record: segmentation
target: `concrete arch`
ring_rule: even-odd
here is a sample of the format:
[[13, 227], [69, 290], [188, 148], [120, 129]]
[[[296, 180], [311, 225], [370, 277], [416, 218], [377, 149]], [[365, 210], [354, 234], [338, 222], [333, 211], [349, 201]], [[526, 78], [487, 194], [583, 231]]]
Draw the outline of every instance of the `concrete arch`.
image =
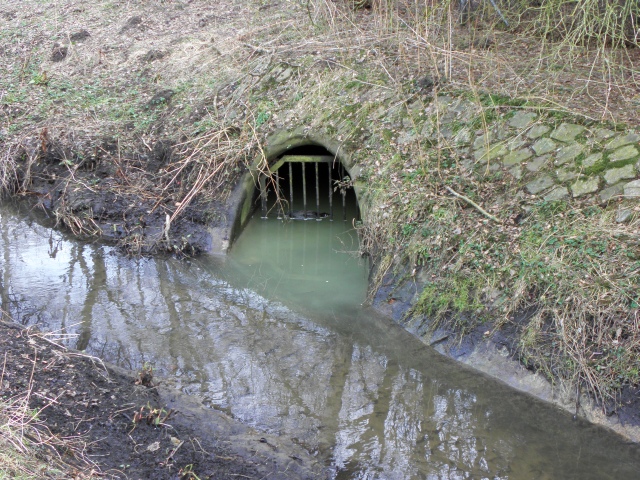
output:
[[264, 178], [265, 167], [264, 160], [266, 159], [270, 172], [276, 171], [283, 162], [278, 160], [289, 151], [306, 146], [315, 146], [323, 148], [328, 152], [342, 165], [354, 184], [354, 190], [362, 218], [364, 219], [366, 210], [362, 204], [362, 188], [356, 181], [361, 170], [351, 162], [353, 153], [344, 148], [344, 144], [337, 139], [329, 137], [325, 133], [315, 132], [303, 127], [292, 130], [284, 130], [276, 132], [267, 137], [263, 149], [264, 156], [261, 155], [255, 159], [249, 170], [244, 176], [231, 200], [231, 205], [233, 221], [224, 250], [228, 249], [246, 225], [256, 207], [255, 200], [259, 192], [261, 177]]

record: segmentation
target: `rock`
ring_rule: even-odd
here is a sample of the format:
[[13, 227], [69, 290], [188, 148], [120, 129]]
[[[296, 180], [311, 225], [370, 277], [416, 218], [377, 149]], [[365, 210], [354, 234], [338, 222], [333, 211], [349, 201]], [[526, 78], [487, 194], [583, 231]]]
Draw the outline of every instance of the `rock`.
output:
[[576, 172], [569, 170], [565, 168], [561, 168], [556, 171], [556, 173], [557, 177], [560, 182], [563, 182], [577, 178], [578, 174]]
[[640, 197], [640, 180], [635, 180], [624, 185], [623, 190], [625, 198], [626, 197], [631, 197], [633, 198]]
[[487, 145], [490, 145], [492, 140], [494, 139], [494, 135], [490, 132], [486, 132], [486, 135], [485, 133], [481, 133], [475, 140], [473, 144], [473, 149], [476, 150], [482, 148], [486, 148]]
[[527, 163], [526, 167], [529, 171], [534, 172], [536, 172], [540, 170], [550, 158], [550, 155], [545, 155], [537, 157], [536, 158], [528, 162]]
[[582, 162], [582, 166], [585, 167], [590, 167], [601, 161], [603, 157], [603, 153], [595, 153], [586, 157]]
[[504, 144], [500, 143], [492, 146], [489, 149], [483, 148], [474, 152], [474, 157], [476, 161], [485, 160], [491, 160], [506, 154], [507, 150]]
[[622, 208], [618, 210], [616, 215], [616, 219], [615, 219], [617, 223], [624, 223], [630, 220], [632, 213], [631, 209], [626, 208]]
[[506, 144], [507, 148], [511, 151], [516, 150], [523, 146], [526, 142], [522, 137], [518, 136], [509, 139]]
[[547, 201], [556, 201], [564, 198], [568, 196], [569, 194], [568, 190], [565, 186], [561, 186], [553, 189], [546, 195], [544, 196], [544, 200]]
[[615, 185], [610, 187], [603, 189], [600, 194], [600, 198], [601, 202], [605, 203], [614, 197], [622, 195], [623, 191], [623, 185], [622, 183]]
[[595, 130], [594, 135], [597, 140], [605, 140], [612, 137], [615, 133], [615, 132], [609, 129], [603, 128], [599, 128]]
[[597, 191], [599, 187], [599, 177], [594, 177], [584, 180], [579, 180], [574, 183], [571, 187], [573, 197], [577, 197], [592, 193]]
[[533, 140], [537, 139], [545, 134], [551, 130], [550, 126], [539, 124], [538, 125], [534, 125], [529, 131], [527, 134], [527, 137]]
[[559, 141], [567, 143], [572, 141], [586, 129], [580, 125], [563, 123], [558, 127], [551, 133], [550, 137]]
[[454, 140], [457, 145], [465, 145], [470, 143], [471, 139], [471, 131], [467, 128], [462, 128], [456, 135], [454, 139]]
[[509, 172], [515, 179], [520, 180], [522, 177], [522, 170], [521, 166], [517, 165], [515, 166], [509, 170]]
[[531, 112], [519, 111], [509, 120], [508, 125], [515, 128], [519, 129], [523, 129], [536, 120], [537, 114]]
[[526, 185], [526, 189], [532, 194], [536, 194], [550, 187], [555, 183], [553, 179], [548, 175], [544, 175], [535, 179]]
[[615, 162], [630, 159], [638, 155], [638, 151], [636, 147], [632, 145], [627, 145], [615, 151], [609, 155], [609, 162]]
[[608, 185], [612, 185], [624, 179], [628, 179], [635, 178], [636, 175], [635, 170], [633, 165], [629, 164], [624, 166], [620, 168], [615, 168], [607, 170], [604, 175], [604, 179]]
[[552, 140], [548, 138], [542, 138], [533, 144], [532, 148], [536, 153], [538, 155], [542, 155], [553, 152], [555, 151], [557, 144]]
[[636, 133], [629, 133], [629, 134], [622, 136], [617, 137], [610, 141], [606, 146], [606, 150], [614, 150], [620, 147], [634, 143], [640, 142], [640, 136]]
[[561, 165], [573, 160], [579, 155], [581, 154], [584, 149], [583, 145], [576, 143], [564, 147], [559, 150], [556, 156], [555, 165]]
[[513, 151], [506, 155], [503, 160], [503, 165], [507, 166], [519, 164], [532, 157], [533, 156], [532, 152], [528, 149], [520, 149], [522, 150]]

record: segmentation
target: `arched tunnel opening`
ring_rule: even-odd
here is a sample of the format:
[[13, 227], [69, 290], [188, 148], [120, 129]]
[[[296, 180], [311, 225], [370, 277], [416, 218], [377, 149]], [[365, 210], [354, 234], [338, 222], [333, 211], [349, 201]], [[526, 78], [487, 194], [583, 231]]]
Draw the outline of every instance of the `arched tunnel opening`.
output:
[[258, 207], [263, 218], [275, 217], [286, 220], [346, 221], [352, 222], [360, 220], [360, 211], [349, 173], [337, 157], [320, 145], [306, 145], [291, 149], [270, 162], [270, 176], [262, 175], [257, 199]]

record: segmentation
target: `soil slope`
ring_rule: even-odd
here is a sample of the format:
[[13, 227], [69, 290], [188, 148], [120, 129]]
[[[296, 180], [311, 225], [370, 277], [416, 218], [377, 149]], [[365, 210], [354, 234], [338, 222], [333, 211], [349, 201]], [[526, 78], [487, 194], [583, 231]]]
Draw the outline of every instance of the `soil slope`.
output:
[[[259, 433], [221, 413], [202, 407], [196, 398], [185, 396], [164, 382], [154, 380], [149, 373], [136, 376], [118, 368], [104, 365], [100, 360], [59, 346], [37, 331], [0, 321], [0, 359], [2, 366], [0, 381], [0, 397], [5, 404], [24, 405], [39, 437], [45, 439], [40, 446], [40, 456], [53, 465], [58, 464], [68, 472], [65, 478], [162, 479], [254, 478], [295, 479], [316, 479], [325, 477], [322, 466], [302, 449], [284, 439]], [[24, 441], [35, 440], [31, 434]]]

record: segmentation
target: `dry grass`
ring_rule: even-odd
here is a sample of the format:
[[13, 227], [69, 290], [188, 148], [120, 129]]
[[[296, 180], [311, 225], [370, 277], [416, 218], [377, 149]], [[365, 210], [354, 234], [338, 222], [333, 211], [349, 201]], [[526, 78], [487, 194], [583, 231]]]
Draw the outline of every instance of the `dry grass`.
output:
[[[512, 28], [508, 30], [488, 3], [462, 26], [454, 3], [419, 0], [375, 0], [369, 9], [354, 9], [351, 1], [311, 0], [275, 5], [254, 1], [193, 2], [123, 1], [88, 3], [76, 12], [76, 2], [10, 1], [2, 7], [17, 12], [15, 20], [4, 20], [2, 38], [8, 60], [0, 68], [0, 102], [6, 126], [0, 133], [1, 187], [27, 194], [34, 170], [52, 150], [56, 161], [67, 166], [63, 193], [94, 190], [162, 215], [166, 230], [154, 241], [171, 249], [181, 239], [168, 238], [174, 226], [208, 200], [224, 201], [247, 165], [262, 159], [262, 139], [273, 130], [319, 124], [342, 142], [361, 142], [364, 130], [379, 142], [360, 160], [368, 182], [367, 197], [381, 209], [369, 212], [363, 230], [363, 249], [380, 256], [380, 273], [399, 257], [437, 277], [421, 306], [437, 315], [480, 310], [498, 289], [510, 300], [494, 312], [508, 322], [515, 312], [533, 305], [539, 308], [522, 339], [525, 358], [554, 374], [589, 381], [601, 396], [615, 388], [618, 375], [633, 383], [638, 335], [628, 292], [615, 296], [637, 272], [632, 263], [619, 262], [635, 245], [630, 241], [638, 224], [612, 225], [608, 210], [596, 213], [606, 237], [624, 246], [623, 251], [598, 257], [575, 270], [574, 260], [584, 258], [584, 245], [571, 244], [546, 252], [558, 280], [553, 284], [541, 268], [522, 267], [550, 246], [542, 229], [549, 222], [542, 207], [533, 207], [530, 223], [519, 227], [500, 215], [519, 210], [520, 204], [505, 202], [501, 210], [491, 209], [499, 197], [513, 197], [515, 186], [501, 181], [468, 179], [455, 163], [455, 149], [444, 140], [427, 148], [418, 142], [401, 146], [381, 141], [386, 131], [416, 127], [419, 118], [408, 115], [409, 127], [385, 124], [392, 111], [418, 104], [417, 112], [426, 112], [438, 91], [465, 93], [479, 110], [484, 131], [512, 99], [512, 107], [544, 112], [559, 111], [594, 120], [635, 123], [640, 116], [637, 48], [614, 48], [606, 35], [599, 41], [578, 41], [593, 35], [578, 28], [556, 37], [545, 34], [556, 24], [536, 22], [547, 13], [503, 11]], [[95, 234], [99, 228], [90, 214], [82, 216], [65, 196], [58, 210], [60, 221], [79, 234]], [[94, 153], [97, 144], [102, 164], [110, 166], [107, 179], [94, 185], [83, 180], [81, 162]], [[451, 195], [443, 184], [472, 199], [503, 222], [499, 226]], [[154, 157], [157, 143], [171, 140], [171, 156], [154, 171], [146, 166]], [[70, 58], [63, 62], [50, 61], [52, 41], [67, 42]], [[133, 253], [143, 250], [144, 239], [133, 229], [124, 242]], [[92, 35], [81, 43], [68, 42], [69, 36], [85, 27]], [[155, 94], [171, 89], [171, 100], [148, 105]], [[415, 85], [430, 78], [434, 87], [427, 95], [417, 91]], [[481, 101], [485, 91], [505, 100], [501, 105]], [[569, 239], [572, 222], [565, 216], [562, 239]], [[580, 293], [571, 289], [586, 278], [589, 283]], [[104, 148], [103, 139], [108, 138], [116, 147]], [[615, 339], [624, 351], [613, 349]], [[583, 232], [590, 242], [594, 233]], [[458, 318], [461, 330], [468, 326]]]
[[[53, 434], [39, 417], [40, 413], [48, 407], [49, 403], [38, 409], [30, 408], [34, 371], [36, 364], [34, 359], [27, 390], [17, 396], [8, 396], [9, 384], [5, 381], [6, 361], [5, 355], [0, 373], [0, 390], [3, 394], [0, 398], [0, 479], [39, 479], [44, 478], [65, 479], [69, 478], [80, 479], [93, 478], [98, 472], [93, 464], [84, 453], [86, 445], [81, 437], [66, 438]], [[56, 399], [48, 399], [50, 403]]]

